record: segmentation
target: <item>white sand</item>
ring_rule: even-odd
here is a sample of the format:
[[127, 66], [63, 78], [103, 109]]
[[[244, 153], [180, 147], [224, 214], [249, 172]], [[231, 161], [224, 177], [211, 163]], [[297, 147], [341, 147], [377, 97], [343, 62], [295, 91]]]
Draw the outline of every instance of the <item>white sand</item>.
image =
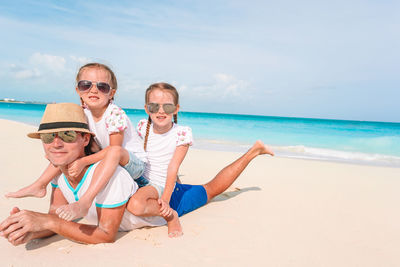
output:
[[[300, 266], [400, 266], [400, 214], [399, 210], [400, 196], [400, 168], [392, 168], [289, 159], [260, 156], [254, 160], [229, 190], [204, 207], [182, 217], [181, 222], [184, 228], [184, 236], [177, 239], [168, 239], [166, 227], [143, 229], [121, 234], [114, 244], [87, 245], [79, 244], [57, 236], [15, 247], [0, 237], [0, 248], [1, 266], [106, 266]], [[0, 120], [0, 139], [2, 151], [0, 159], [2, 174], [0, 181], [0, 220], [5, 219], [13, 206], [44, 212], [48, 209], [48, 196], [43, 199], [28, 198], [22, 199], [7, 199], [3, 197], [4, 193], [15, 190], [30, 183], [39, 176], [46, 164], [40, 141], [27, 138], [25, 133], [36, 130], [34, 127], [10, 121]], [[207, 151], [191, 149], [181, 168], [182, 181], [186, 183], [204, 183], [239, 155], [235, 153]]]

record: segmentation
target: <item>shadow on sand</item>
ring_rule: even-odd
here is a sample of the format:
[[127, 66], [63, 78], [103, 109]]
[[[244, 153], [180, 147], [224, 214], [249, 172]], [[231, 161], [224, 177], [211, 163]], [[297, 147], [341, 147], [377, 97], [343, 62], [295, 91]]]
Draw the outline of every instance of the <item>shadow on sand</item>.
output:
[[[68, 239], [64, 237], [59, 235], [55, 235], [50, 237], [45, 238], [37, 239], [31, 241], [26, 244], [25, 245], [26, 250], [31, 251], [29, 250], [34, 250], [42, 248], [52, 244], [52, 243], [56, 243], [63, 240], [67, 240]], [[116, 236], [116, 240], [118, 240], [130, 232], [118, 232]], [[75, 243], [74, 241], [70, 240], [71, 244], [71, 245]], [[84, 245], [86, 244], [81, 243], [80, 244]]]
[[[253, 186], [255, 187], [248, 187], [242, 188], [234, 187], [229, 188], [228, 190], [212, 199], [210, 202], [215, 202], [224, 201], [237, 196], [237, 195], [250, 191], [259, 191], [263, 190], [259, 187]], [[29, 242], [25, 245], [26, 249], [29, 250], [34, 250], [42, 248], [52, 244], [52, 243], [56, 243], [61, 241], [67, 238], [65, 238], [59, 235], [55, 235], [50, 237], [40, 239], [36, 239]], [[116, 238], [116, 240], [118, 240], [130, 232], [118, 232]], [[86, 232], [86, 234], [90, 235], [91, 233], [90, 232]], [[75, 241], [71, 241], [69, 242], [73, 242]]]
[[246, 187], [241, 189], [236, 187], [227, 189], [232, 191], [226, 191], [217, 196], [213, 198], [210, 202], [215, 202], [224, 201], [234, 197], [242, 193], [244, 193], [248, 191], [261, 191], [261, 189], [262, 188], [254, 186], [256, 187]]

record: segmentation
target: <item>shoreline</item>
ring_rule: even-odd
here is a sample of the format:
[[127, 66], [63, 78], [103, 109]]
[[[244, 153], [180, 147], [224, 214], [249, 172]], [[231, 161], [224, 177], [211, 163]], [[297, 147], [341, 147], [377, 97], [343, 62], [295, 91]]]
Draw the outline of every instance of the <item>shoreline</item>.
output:
[[[373, 166], [395, 168], [400, 168], [400, 157], [390, 155], [376, 154], [370, 154], [359, 152], [352, 152], [335, 150], [329, 149], [309, 148], [302, 146], [286, 146], [284, 147], [269, 145], [266, 141], [261, 139], [266, 144], [270, 146], [274, 151], [276, 157], [285, 158], [301, 159], [305, 160], [351, 164], [366, 166]], [[243, 153], [250, 148], [251, 144], [238, 143], [232, 142], [225, 142], [221, 140], [211, 140], [199, 139], [194, 142], [192, 149], [211, 151], [218, 151], [239, 153]], [[307, 149], [315, 150], [320, 151], [325, 155], [321, 156], [311, 154], [307, 154], [296, 152], [296, 150], [304, 150]], [[19, 121], [4, 119], [0, 118], [1, 120], [19, 123], [28, 126], [38, 128], [33, 124]], [[330, 155], [326, 156], [330, 153], [334, 154], [342, 154], [344, 158], [336, 157]], [[377, 157], [381, 160], [371, 160], [359, 159], [363, 158]], [[355, 156], [353, 155], [360, 157], [357, 159], [349, 159], [345, 157]]]
[[[396, 204], [400, 202], [398, 191], [400, 187], [400, 169], [266, 156], [262, 155], [253, 160], [232, 187], [201, 208], [180, 218], [185, 235], [177, 239], [168, 238], [166, 226], [141, 229], [119, 233], [116, 242], [111, 244], [82, 245], [58, 236], [33, 241], [25, 245], [14, 247], [0, 237], [0, 254], [3, 266], [86, 266], [100, 262], [102, 266], [244, 266], [329, 266], [362, 266], [366, 267], [381, 266], [400, 266], [398, 251], [400, 245], [400, 215]], [[46, 212], [48, 208], [49, 194], [44, 198], [5, 199], [3, 194], [30, 184], [38, 177], [47, 164], [40, 140], [30, 139], [25, 135], [37, 128], [18, 122], [0, 120], [0, 145], [4, 152], [0, 154], [2, 177], [0, 181], [0, 221], [4, 220], [14, 205], [24, 209]], [[222, 168], [237, 158], [241, 153], [190, 149], [179, 171], [183, 183], [200, 184], [206, 183]]]

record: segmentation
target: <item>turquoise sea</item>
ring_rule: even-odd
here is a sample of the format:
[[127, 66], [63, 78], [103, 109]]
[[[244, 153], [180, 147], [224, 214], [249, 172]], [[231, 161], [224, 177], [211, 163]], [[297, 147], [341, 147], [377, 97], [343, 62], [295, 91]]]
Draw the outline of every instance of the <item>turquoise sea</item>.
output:
[[[192, 127], [195, 140], [195, 148], [232, 151], [246, 151], [254, 141], [260, 139], [265, 143], [271, 145], [278, 156], [347, 162], [386, 166], [400, 167], [400, 123], [354, 121], [263, 116], [190, 112], [180, 112], [178, 118], [179, 124]], [[18, 121], [38, 126], [46, 105], [34, 104], [0, 103], [0, 118]], [[143, 109], [124, 109], [134, 124], [141, 119], [147, 117]]]

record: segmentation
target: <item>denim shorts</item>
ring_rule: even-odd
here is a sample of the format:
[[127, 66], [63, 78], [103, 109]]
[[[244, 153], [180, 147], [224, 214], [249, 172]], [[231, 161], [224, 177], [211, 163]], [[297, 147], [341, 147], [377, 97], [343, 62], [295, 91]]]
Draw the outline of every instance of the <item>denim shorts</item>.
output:
[[165, 187], [155, 184], [150, 181], [149, 180], [149, 184], [147, 185], [153, 186], [156, 190], [158, 194], [158, 196], [160, 199], [162, 195], [164, 191], [164, 189]]
[[144, 177], [142, 176], [133, 180], [138, 184], [139, 188], [146, 186], [151, 186], [155, 188], [158, 194], [158, 198], [162, 198], [161, 197], [164, 191], [164, 187], [153, 183]]
[[149, 180], [142, 176], [136, 179], [133, 180], [138, 184], [139, 188], [149, 185]]
[[131, 177], [135, 180], [141, 177], [144, 171], [145, 167], [145, 163], [137, 157], [131, 152], [129, 152], [129, 161], [123, 168], [127, 170]]

